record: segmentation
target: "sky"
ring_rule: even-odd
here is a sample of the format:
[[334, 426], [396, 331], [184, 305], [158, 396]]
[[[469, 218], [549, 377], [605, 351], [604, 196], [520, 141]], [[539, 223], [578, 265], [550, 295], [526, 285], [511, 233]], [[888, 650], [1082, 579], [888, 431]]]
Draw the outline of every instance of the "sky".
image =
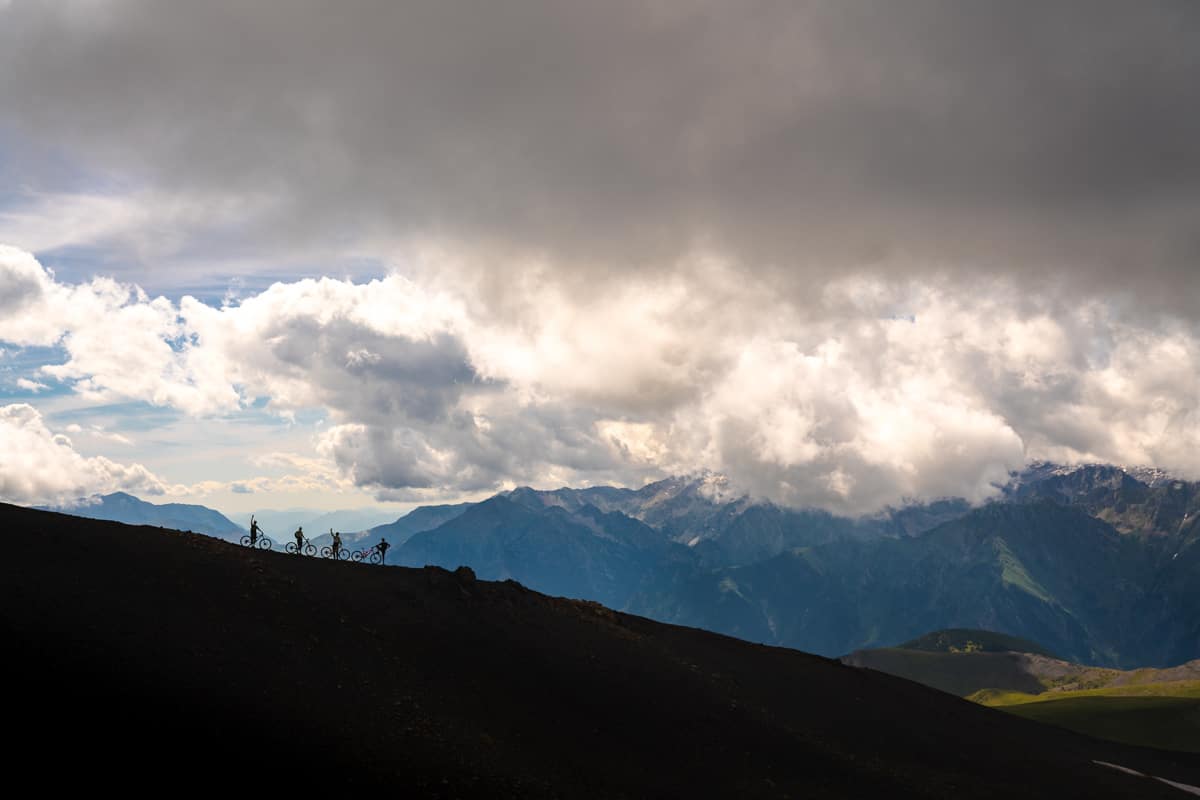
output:
[[266, 508], [389, 508], [476, 498], [513, 486], [637, 485], [666, 475], [716, 471], [739, 493], [854, 515], [914, 500], [958, 495], [980, 503], [1021, 466], [1036, 460], [1154, 466], [1200, 478], [1200, 4], [1193, 2], [978, 2], [974, 0], [759, 2], [480, 2], [0, 0], [0, 501], [49, 504], [121, 489], [155, 501], [198, 502], [234, 513]]

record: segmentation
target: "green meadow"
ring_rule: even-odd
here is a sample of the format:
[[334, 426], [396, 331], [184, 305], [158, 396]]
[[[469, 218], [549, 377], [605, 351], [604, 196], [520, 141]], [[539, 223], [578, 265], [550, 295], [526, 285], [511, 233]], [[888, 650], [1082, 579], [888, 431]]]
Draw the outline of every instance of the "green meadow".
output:
[[[1187, 695], [1117, 693], [1106, 690], [1095, 690], [1045, 698], [1036, 697], [1024, 702], [1004, 705], [988, 704], [1021, 717], [1069, 729], [1092, 736], [1137, 745], [1200, 753], [1200, 689], [1193, 686]], [[1150, 687], [1121, 687], [1135, 690]]]
[[1008, 641], [988, 632], [954, 630], [936, 632], [898, 647], [858, 651], [843, 659], [846, 663], [876, 669], [922, 683], [1008, 713], [1097, 737], [1136, 745], [1200, 753], [1200, 663], [1194, 662], [1167, 669], [1144, 668], [1126, 671], [1075, 664], [1032, 652], [1014, 650], [1029, 643]]

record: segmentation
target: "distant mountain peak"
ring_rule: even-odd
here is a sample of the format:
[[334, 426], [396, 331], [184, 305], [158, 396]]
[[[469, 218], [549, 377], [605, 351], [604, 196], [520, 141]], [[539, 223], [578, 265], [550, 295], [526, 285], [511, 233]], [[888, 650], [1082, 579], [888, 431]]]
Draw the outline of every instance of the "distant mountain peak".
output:
[[649, 483], [635, 491], [645, 499], [646, 506], [669, 501], [682, 497], [697, 498], [715, 504], [722, 504], [745, 497], [745, 493], [736, 490], [731, 480], [724, 474], [706, 470], [694, 473], [672, 476]]
[[176, 503], [158, 504], [150, 503], [125, 492], [115, 492], [105, 495], [96, 495], [81, 499], [73, 504], [66, 504], [44, 509], [86, 518], [114, 521], [138, 525], [151, 525], [178, 530], [191, 531], [234, 541], [240, 539], [245, 530], [216, 510], [201, 505]]
[[1082, 462], [1065, 464], [1042, 460], [1030, 462], [1025, 468], [1013, 475], [1013, 483], [1019, 485], [1059, 477], [1068, 477], [1083, 472], [1112, 476], [1119, 474], [1126, 475], [1152, 488], [1156, 488], [1174, 481], [1187, 482], [1169, 471], [1159, 467], [1113, 464], [1101, 462]]
[[1129, 475], [1151, 487], [1155, 488], [1181, 479], [1167, 471], [1156, 467], [1146, 467], [1123, 467], [1122, 469]]
[[745, 496], [745, 492], [739, 492], [727, 476], [721, 473], [706, 471], [695, 479], [697, 493], [719, 504], [733, 501]]

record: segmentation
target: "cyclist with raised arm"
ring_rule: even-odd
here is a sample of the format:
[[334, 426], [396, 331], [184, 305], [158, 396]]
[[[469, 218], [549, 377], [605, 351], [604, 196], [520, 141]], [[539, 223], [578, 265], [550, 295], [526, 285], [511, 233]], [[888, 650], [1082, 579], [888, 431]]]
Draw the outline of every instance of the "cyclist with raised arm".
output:
[[340, 553], [342, 545], [339, 532], [334, 532], [331, 527], [332, 541], [332, 557], [337, 561], [340, 557]]
[[258, 539], [261, 534], [261, 529], [258, 524], [253, 515], [252, 514], [250, 530], [250, 545], [252, 548], [256, 546]]

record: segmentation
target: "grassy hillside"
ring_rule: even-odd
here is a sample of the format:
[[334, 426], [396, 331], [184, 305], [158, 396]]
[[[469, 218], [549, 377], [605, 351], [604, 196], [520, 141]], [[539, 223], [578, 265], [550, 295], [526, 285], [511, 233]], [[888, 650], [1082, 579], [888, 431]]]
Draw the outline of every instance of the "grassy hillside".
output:
[[409, 797], [631, 798], [636, 797], [789, 797], [1174, 798], [1176, 789], [1097, 766], [1096, 759], [1200, 786], [1200, 758], [1105, 743], [987, 709], [891, 676], [849, 668], [835, 661], [616, 613], [596, 604], [545, 597], [513, 583], [477, 581], [469, 571], [376, 567], [249, 550], [205, 537], [75, 518], [0, 505], [0, 529], [9, 532], [0, 566], [0, 634], [11, 656], [0, 663], [8, 687], [5, 724], [22, 734], [5, 747], [10, 762], [54, 789], [119, 783], [124, 788], [284, 791], [351, 788]]
[[1138, 695], [1132, 690], [1117, 694], [1087, 693], [1070, 693], [1060, 698], [1048, 699], [1035, 698], [1030, 702], [1000, 705], [1001, 710], [1023, 718], [1058, 726], [1097, 737], [1130, 744], [1200, 753], [1200, 686], [1192, 688], [1189, 696]]
[[1142, 683], [1127, 685], [1111, 685], [1098, 688], [1063, 691], [1049, 691], [1041, 693], [1028, 693], [990, 689], [981, 690], [967, 696], [969, 700], [992, 706], [1004, 706], [1037, 702], [1052, 702], [1062, 699], [1074, 699], [1084, 697], [1176, 697], [1182, 699], [1200, 699], [1200, 681], [1177, 681], [1157, 683]]
[[1020, 640], [980, 631], [937, 631], [900, 647], [859, 651], [842, 659], [844, 663], [886, 672], [1028, 718], [1115, 741], [1200, 753], [1200, 661], [1168, 669], [1142, 669], [1126, 671], [1078, 665], [1034, 653], [1012, 652], [988, 652], [984, 647], [1021, 646]]

